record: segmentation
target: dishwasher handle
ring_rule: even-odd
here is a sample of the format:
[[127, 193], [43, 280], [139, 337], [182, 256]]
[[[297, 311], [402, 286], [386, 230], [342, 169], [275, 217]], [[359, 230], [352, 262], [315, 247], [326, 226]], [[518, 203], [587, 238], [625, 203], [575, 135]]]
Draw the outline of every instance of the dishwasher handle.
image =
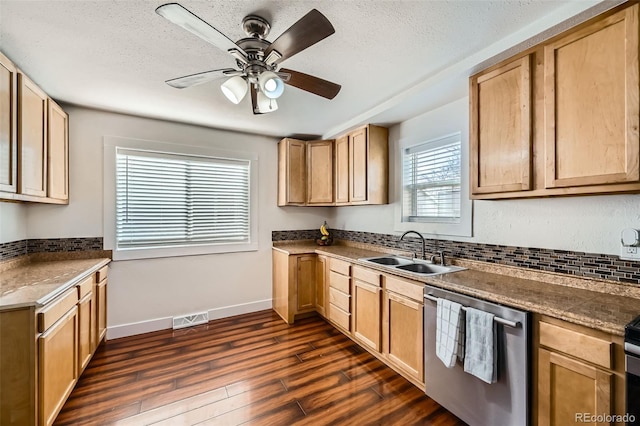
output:
[[[521, 323], [518, 321], [512, 321], [496, 316], [495, 315], [494, 320], [497, 324], [498, 323], [511, 327], [516, 328], [520, 327]], [[430, 294], [425, 294], [424, 297], [425, 299], [437, 302], [439, 298], [434, 296]], [[462, 310], [466, 310], [466, 306], [462, 306]]]

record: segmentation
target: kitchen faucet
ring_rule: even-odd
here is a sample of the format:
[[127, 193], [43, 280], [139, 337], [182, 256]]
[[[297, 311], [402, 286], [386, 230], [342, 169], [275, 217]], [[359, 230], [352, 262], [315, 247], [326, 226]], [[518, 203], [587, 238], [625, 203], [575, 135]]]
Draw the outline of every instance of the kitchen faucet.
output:
[[419, 233], [417, 231], [409, 230], [402, 235], [399, 240], [402, 241], [406, 235], [412, 233], [417, 235], [422, 241], [422, 259], [426, 261], [426, 245], [424, 237]]

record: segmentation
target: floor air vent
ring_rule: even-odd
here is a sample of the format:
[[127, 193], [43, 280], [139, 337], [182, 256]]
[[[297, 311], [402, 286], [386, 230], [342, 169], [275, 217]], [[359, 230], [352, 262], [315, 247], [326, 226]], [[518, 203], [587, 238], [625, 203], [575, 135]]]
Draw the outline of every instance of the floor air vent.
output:
[[207, 323], [208, 321], [208, 312], [202, 312], [200, 313], [190, 314], [173, 318], [173, 329], [178, 329], [192, 326]]

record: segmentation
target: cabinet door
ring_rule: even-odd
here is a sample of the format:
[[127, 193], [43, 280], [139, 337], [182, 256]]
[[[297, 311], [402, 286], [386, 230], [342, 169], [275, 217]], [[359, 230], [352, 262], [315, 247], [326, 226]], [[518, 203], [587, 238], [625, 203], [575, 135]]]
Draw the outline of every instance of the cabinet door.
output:
[[315, 292], [315, 302], [316, 310], [323, 316], [327, 317], [326, 308], [328, 289], [327, 276], [328, 264], [326, 256], [319, 255], [317, 258], [316, 267]]
[[52, 100], [48, 98], [48, 177], [47, 182], [48, 192], [48, 197], [63, 200], [68, 200], [69, 196], [68, 191], [69, 178], [68, 173], [69, 168], [68, 159], [68, 115]]
[[96, 290], [95, 294], [96, 298], [96, 308], [95, 347], [97, 347], [105, 336], [107, 328], [107, 279], [104, 279], [96, 285]]
[[[578, 361], [544, 349], [539, 349], [538, 390], [538, 422], [539, 426], [548, 425], [556, 425], [561, 426], [573, 424], [583, 424], [587, 421], [579, 421], [578, 416], [584, 413], [595, 415], [611, 414], [612, 374], [585, 363]], [[608, 423], [596, 423], [601, 426]]]
[[293, 307], [290, 300], [291, 296], [289, 286], [289, 254], [274, 249], [272, 253], [272, 300], [273, 310], [289, 324], [292, 324], [294, 320]]
[[354, 335], [358, 341], [372, 349], [379, 352], [381, 351], [381, 288], [358, 280], [354, 280]]
[[470, 82], [471, 106], [471, 130], [470, 145], [472, 194], [529, 190], [531, 186], [531, 153], [532, 149], [531, 126], [531, 90], [530, 57], [527, 56], [504, 65], [488, 73], [473, 77]]
[[349, 172], [350, 168], [349, 153], [349, 139], [348, 134], [335, 140], [335, 200], [336, 204], [345, 204], [349, 203], [349, 198], [350, 176]]
[[66, 399], [71, 392], [76, 382], [78, 375], [77, 361], [78, 347], [78, 322], [77, 307], [75, 306], [38, 338], [38, 383], [39, 425], [51, 425], [62, 407]]
[[367, 201], [368, 189], [368, 154], [367, 131], [366, 127], [349, 134], [350, 166], [349, 174], [350, 178], [350, 190], [349, 198], [351, 202], [362, 202]]
[[296, 306], [298, 312], [302, 311], [313, 310], [315, 305], [316, 291], [315, 287], [316, 271], [316, 256], [314, 255], [297, 256], [296, 281]]
[[638, 4], [630, 7], [545, 46], [544, 50], [545, 146], [545, 186], [549, 188], [634, 182], [639, 180], [639, 128]]
[[19, 96], [18, 106], [19, 110], [18, 129], [18, 137], [20, 156], [20, 174], [19, 193], [34, 196], [46, 197], [47, 187], [46, 181], [47, 175], [47, 142], [46, 138], [47, 116], [47, 95], [37, 86], [23, 74], [18, 74]]
[[406, 297], [390, 292], [385, 292], [385, 301], [387, 318], [385, 322], [388, 332], [388, 342], [386, 348], [388, 359], [400, 368], [415, 378], [420, 382], [424, 382], [424, 363], [423, 304], [417, 302]]
[[0, 53], [0, 191], [14, 193], [17, 191], [17, 86], [17, 71], [14, 65], [5, 56]]
[[96, 317], [95, 312], [95, 300], [93, 292], [90, 292], [78, 302], [78, 328], [79, 332], [78, 347], [78, 376], [82, 372], [89, 362], [93, 353], [94, 347], [94, 333]]
[[293, 205], [304, 205], [306, 201], [306, 142], [299, 140], [285, 138], [279, 143], [278, 152], [278, 206]]
[[307, 142], [307, 204], [313, 204], [330, 205], [334, 202], [333, 179], [333, 140], [325, 141], [313, 141]]

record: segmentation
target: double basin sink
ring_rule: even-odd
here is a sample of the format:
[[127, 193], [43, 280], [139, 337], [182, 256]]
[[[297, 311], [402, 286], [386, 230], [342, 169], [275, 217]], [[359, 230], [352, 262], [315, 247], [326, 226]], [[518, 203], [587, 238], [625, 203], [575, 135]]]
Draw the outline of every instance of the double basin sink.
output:
[[420, 276], [429, 276], [438, 275], [463, 270], [467, 268], [455, 266], [448, 266], [436, 265], [432, 263], [418, 259], [410, 259], [392, 255], [386, 256], [363, 258], [358, 259], [361, 261], [374, 264], [393, 270], [398, 270], [411, 273]]

